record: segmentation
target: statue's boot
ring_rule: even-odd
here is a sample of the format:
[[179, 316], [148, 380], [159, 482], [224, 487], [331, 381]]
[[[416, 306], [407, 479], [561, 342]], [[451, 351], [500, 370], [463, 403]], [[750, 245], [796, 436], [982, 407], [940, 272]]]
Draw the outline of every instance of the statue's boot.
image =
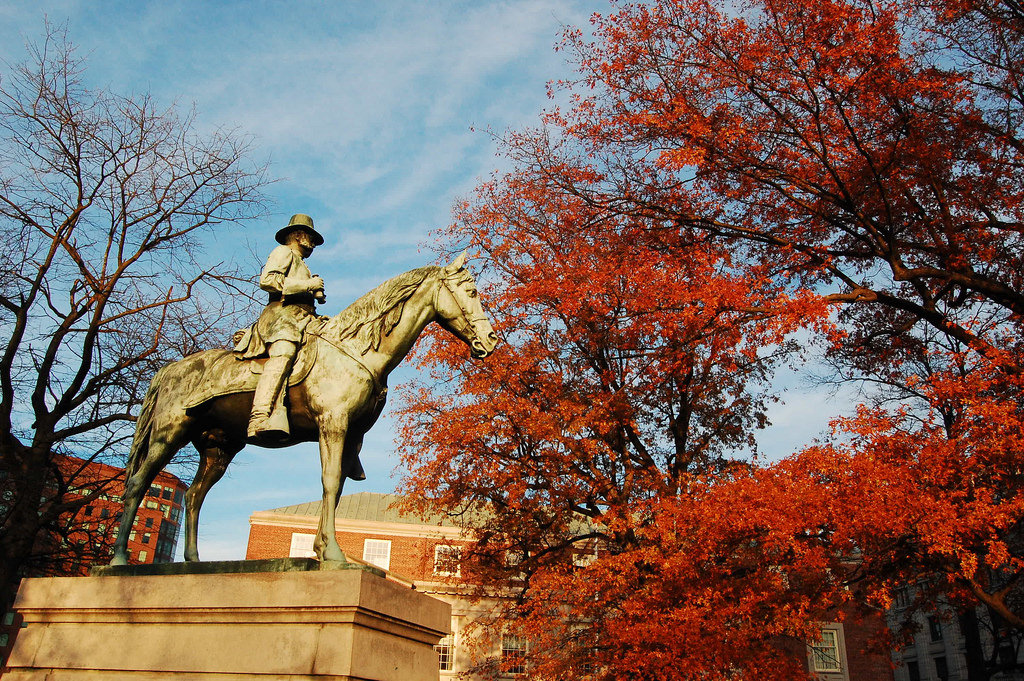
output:
[[264, 365], [262, 374], [256, 388], [247, 434], [249, 442], [258, 443], [285, 439], [290, 435], [286, 408], [284, 404], [284, 392], [283, 387], [291, 362], [291, 357], [282, 356], [269, 358]]

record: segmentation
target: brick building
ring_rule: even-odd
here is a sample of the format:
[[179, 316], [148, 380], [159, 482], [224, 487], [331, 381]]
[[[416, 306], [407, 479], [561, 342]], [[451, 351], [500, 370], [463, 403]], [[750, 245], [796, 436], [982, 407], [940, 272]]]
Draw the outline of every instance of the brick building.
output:
[[[73, 480], [74, 491], [69, 491], [64, 498], [69, 500], [90, 498], [75, 515], [62, 524], [69, 529], [60, 536], [44, 537], [38, 540], [35, 552], [46, 558], [39, 563], [46, 566], [27, 570], [23, 577], [86, 575], [90, 567], [108, 562], [121, 518], [122, 505], [120, 500], [124, 485], [124, 469], [73, 457], [63, 457], [57, 462], [66, 480]], [[139, 508], [129, 539], [128, 549], [131, 564], [172, 562], [180, 530], [186, 485], [174, 475], [162, 471], [155, 480]], [[9, 610], [0, 620], [0, 665], [6, 661], [21, 623], [15, 612]]]
[[[470, 603], [457, 584], [453, 584], [450, 578], [458, 575], [461, 550], [469, 541], [463, 530], [445, 518], [437, 517], [426, 521], [399, 513], [393, 507], [399, 496], [386, 494], [360, 493], [342, 496], [337, 511], [336, 533], [340, 547], [346, 556], [364, 561], [388, 571], [390, 576], [411, 583], [418, 590], [452, 604], [451, 634], [443, 639], [438, 646], [440, 675], [442, 679], [453, 678], [471, 665], [466, 655], [467, 643], [462, 633], [468, 623], [481, 615], [486, 606]], [[314, 557], [313, 540], [319, 521], [321, 502], [317, 501], [252, 513], [250, 517], [250, 531], [246, 559], [256, 559], [283, 557]]]
[[[504, 637], [492, 647], [481, 650], [478, 641], [468, 640], [464, 633], [468, 624], [488, 612], [488, 603], [472, 602], [465, 596], [466, 590], [450, 579], [459, 576], [460, 549], [471, 541], [463, 529], [441, 516], [425, 520], [402, 514], [393, 509], [398, 495], [359, 493], [341, 497], [337, 513], [336, 535], [345, 555], [379, 566], [421, 591], [450, 603], [452, 607], [451, 633], [438, 646], [440, 680], [454, 678], [484, 656], [509, 661], [524, 657], [525, 643], [513, 637]], [[880, 615], [876, 620], [866, 622], [848, 618], [843, 622], [823, 623], [823, 641], [806, 651], [809, 670], [815, 673], [821, 681], [892, 681], [892, 664], [886, 655], [868, 650], [869, 640], [884, 624]], [[251, 515], [247, 559], [313, 556], [312, 542], [318, 525], [321, 503], [317, 501], [257, 512]]]

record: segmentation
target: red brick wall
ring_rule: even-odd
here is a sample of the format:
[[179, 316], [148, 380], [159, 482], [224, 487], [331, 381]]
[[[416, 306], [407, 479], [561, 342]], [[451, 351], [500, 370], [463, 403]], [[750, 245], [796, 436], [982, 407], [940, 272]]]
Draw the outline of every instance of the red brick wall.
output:
[[[458, 543], [420, 537], [405, 537], [385, 534], [338, 532], [336, 536], [342, 550], [347, 556], [362, 560], [364, 539], [378, 539], [391, 541], [390, 571], [400, 577], [415, 580], [437, 580], [433, 573], [434, 547], [439, 543]], [[262, 559], [288, 556], [293, 532], [304, 534], [315, 534], [314, 529], [274, 526], [255, 523], [251, 525], [246, 555], [246, 559]]]
[[[99, 462], [90, 463], [80, 471], [85, 461], [72, 457], [65, 457], [57, 463], [67, 471], [74, 471], [79, 484], [91, 482], [104, 484], [104, 497], [96, 497], [80, 510], [73, 520], [73, 526], [84, 529], [69, 533], [67, 538], [69, 542], [88, 541], [104, 547], [96, 553], [109, 559], [109, 553], [119, 528], [119, 517], [123, 507], [120, 499], [124, 486], [124, 470]], [[161, 526], [167, 525], [167, 533], [171, 536], [178, 534], [178, 526], [184, 522], [182, 503], [176, 503], [175, 499], [181, 500], [186, 487], [182, 481], [172, 474], [160, 472], [153, 483], [172, 488], [171, 499], [163, 499], [163, 489], [160, 497], [145, 496], [138, 511], [135, 525], [136, 539], [128, 542], [131, 563], [154, 563]], [[0, 669], [10, 652], [20, 628], [21, 616], [14, 614], [12, 623], [4, 625], [4, 618], [9, 617], [9, 613], [0, 613]], [[86, 575], [91, 565], [74, 562], [70, 558], [60, 570], [68, 575]], [[146, 500], [156, 501], [157, 509], [145, 508]], [[151, 535], [147, 544], [142, 541], [147, 533]], [[146, 551], [146, 558], [140, 561], [141, 551]], [[160, 509], [161, 504], [169, 507], [166, 513]], [[151, 527], [146, 527], [147, 518], [152, 521]], [[68, 494], [68, 499], [77, 498], [72, 494]], [[178, 518], [177, 524], [173, 520], [174, 516]]]
[[884, 617], [877, 613], [872, 615], [848, 617], [844, 623], [844, 630], [850, 681], [891, 681], [894, 677], [893, 667], [888, 653], [880, 650], [876, 644], [885, 627]]

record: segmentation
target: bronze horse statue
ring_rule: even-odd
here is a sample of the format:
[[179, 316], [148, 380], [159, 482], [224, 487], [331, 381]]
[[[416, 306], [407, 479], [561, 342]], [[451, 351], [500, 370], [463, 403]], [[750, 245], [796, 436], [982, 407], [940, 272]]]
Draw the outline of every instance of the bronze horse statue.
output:
[[[482, 359], [492, 352], [498, 340], [481, 306], [473, 276], [465, 269], [465, 252], [448, 266], [430, 266], [412, 270], [378, 286], [333, 318], [309, 326], [286, 392], [291, 431], [289, 438], [269, 446], [284, 446], [307, 441], [319, 441], [322, 469], [323, 504], [314, 549], [319, 560], [345, 560], [335, 536], [335, 511], [345, 478], [365, 479], [358, 456], [365, 432], [373, 425], [385, 404], [387, 375], [403, 360], [424, 328], [434, 320], [469, 346], [473, 357]], [[111, 565], [127, 564], [127, 542], [140, 502], [157, 474], [185, 444], [191, 442], [200, 454], [198, 472], [185, 495], [186, 510], [185, 561], [199, 561], [197, 542], [199, 512], [207, 492], [223, 475], [230, 461], [245, 445], [258, 361], [237, 361], [228, 349], [200, 352], [161, 368], [155, 375], [143, 403], [129, 457], [123, 499], [124, 507]]]

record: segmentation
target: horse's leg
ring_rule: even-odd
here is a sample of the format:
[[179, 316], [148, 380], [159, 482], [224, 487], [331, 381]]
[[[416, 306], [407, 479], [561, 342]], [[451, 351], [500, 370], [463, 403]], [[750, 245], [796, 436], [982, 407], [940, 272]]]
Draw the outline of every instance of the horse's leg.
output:
[[111, 565], [126, 565], [128, 561], [127, 545], [134, 520], [143, 497], [157, 475], [170, 461], [174, 454], [181, 448], [185, 428], [173, 428], [160, 430], [150, 439], [147, 453], [135, 472], [125, 483], [124, 491], [122, 495], [123, 507]]
[[244, 443], [228, 440], [220, 431], [206, 431], [194, 440], [193, 444], [199, 453], [200, 461], [196, 475], [185, 494], [186, 510], [186, 524], [184, 557], [185, 561], [199, 561], [198, 544], [198, 526], [201, 507], [210, 488], [221, 479], [234, 456], [242, 449]]
[[347, 419], [336, 417], [329, 418], [321, 417], [319, 425], [320, 438], [319, 442], [322, 468], [322, 476], [323, 494], [320, 521], [314, 545], [314, 549], [319, 560], [345, 561], [345, 558], [337, 542], [335, 531], [335, 512], [343, 487], [342, 463], [347, 426]]

